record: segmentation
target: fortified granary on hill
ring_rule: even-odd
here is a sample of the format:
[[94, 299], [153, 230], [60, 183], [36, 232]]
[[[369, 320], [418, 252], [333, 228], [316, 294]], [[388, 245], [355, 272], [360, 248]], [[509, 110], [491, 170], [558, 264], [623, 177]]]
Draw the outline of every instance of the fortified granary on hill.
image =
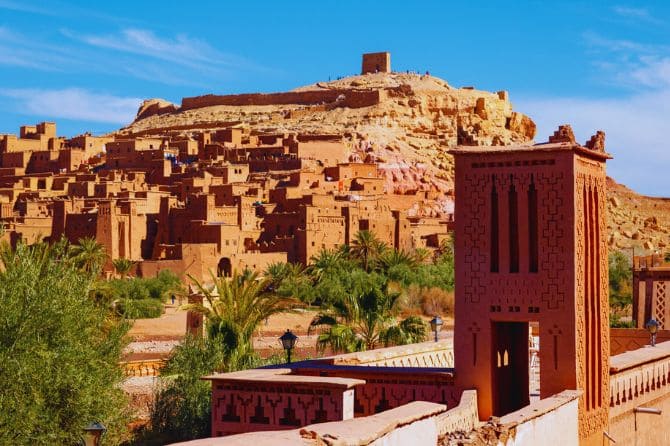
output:
[[136, 261], [137, 274], [150, 277], [163, 268], [200, 279], [210, 278], [210, 273], [228, 275], [235, 269], [261, 269], [275, 261], [307, 262], [322, 249], [334, 249], [350, 241], [359, 230], [370, 230], [388, 245], [401, 249], [438, 247], [448, 230], [450, 215], [424, 215], [421, 210], [437, 193], [411, 190], [404, 194], [390, 193], [374, 162], [361, 162], [339, 135], [251, 134], [235, 127], [160, 137], [98, 137], [84, 135], [69, 139], [58, 137], [53, 122], [21, 127], [20, 134], [0, 136], [0, 221], [4, 227], [3, 237], [15, 244], [20, 240], [31, 242], [41, 239], [54, 241], [64, 236], [73, 243], [84, 237], [95, 237], [109, 253], [108, 271], [114, 259], [124, 258]]

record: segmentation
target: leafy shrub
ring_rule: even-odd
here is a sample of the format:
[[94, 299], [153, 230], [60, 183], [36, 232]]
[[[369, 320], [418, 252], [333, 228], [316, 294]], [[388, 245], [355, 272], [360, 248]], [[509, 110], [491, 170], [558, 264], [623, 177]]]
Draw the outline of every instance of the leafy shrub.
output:
[[[209, 437], [211, 432], [211, 384], [199, 378], [217, 371], [233, 371], [235, 367], [231, 368], [226, 359], [226, 347], [219, 337], [205, 339], [187, 336], [183, 343], [174, 349], [171, 356], [162, 370], [159, 383], [150, 412], [150, 423], [139, 432], [131, 445], [161, 445], [174, 442]], [[281, 355], [264, 360], [255, 356], [253, 362], [246, 365], [250, 368], [282, 362]]]
[[117, 311], [123, 316], [128, 319], [133, 319], [156, 318], [160, 317], [163, 312], [163, 304], [160, 300], [149, 298], [145, 298], [143, 299], [125, 299], [117, 302]]
[[118, 444], [122, 440], [128, 421], [127, 401], [120, 386], [124, 376], [118, 364], [125, 344], [124, 337], [128, 328], [127, 324], [117, 321], [105, 306], [99, 305], [89, 297], [93, 275], [83, 273], [72, 263], [62, 261], [61, 253], [43, 243], [29, 247], [20, 244], [14, 252], [7, 246], [0, 246], [0, 301], [2, 305], [0, 330], [0, 444], [63, 445], [78, 445], [83, 428], [90, 422], [101, 421], [109, 430], [103, 442], [108, 445]]

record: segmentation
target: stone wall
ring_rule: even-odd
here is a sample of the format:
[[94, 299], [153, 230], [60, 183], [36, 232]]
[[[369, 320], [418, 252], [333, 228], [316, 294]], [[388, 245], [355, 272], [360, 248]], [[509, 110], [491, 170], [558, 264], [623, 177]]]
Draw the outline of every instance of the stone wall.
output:
[[161, 359], [154, 359], [150, 360], [140, 360], [119, 362], [119, 364], [126, 377], [134, 377], [157, 376], [160, 374], [160, 369], [165, 365], [165, 361]]
[[414, 402], [401, 407], [368, 417], [338, 422], [314, 424], [298, 429], [286, 431], [255, 432], [225, 437], [196, 440], [177, 444], [184, 446], [246, 446], [250, 445], [261, 446], [293, 446], [297, 445], [308, 446], [342, 445], [357, 446], [435, 446], [438, 441], [440, 415], [447, 409], [442, 405], [423, 402]]
[[373, 73], [382, 72], [391, 72], [390, 52], [377, 52], [375, 53], [371, 53], [363, 54], [362, 59], [362, 67], [361, 74]]
[[477, 404], [477, 395], [476, 390], [465, 390], [462, 395], [460, 401], [457, 406], [438, 416], [438, 424], [439, 434], [441, 438], [449, 437], [455, 434], [468, 433], [480, 425]]
[[[578, 425], [578, 402], [581, 392], [577, 391], [567, 390], [555, 395], [538, 401], [498, 419], [494, 418], [468, 435], [468, 444], [477, 445], [519, 446], [524, 445], [552, 445], [575, 446], [580, 444]], [[440, 444], [445, 445], [458, 443], [449, 443], [449, 435]]]
[[292, 369], [255, 369], [238, 372], [213, 375], [205, 378], [212, 381], [212, 430], [211, 435], [215, 437], [247, 432], [286, 429], [293, 429], [315, 423], [346, 420], [354, 417], [354, 387], [365, 382], [360, 380], [336, 377], [306, 376], [291, 375]]
[[455, 386], [453, 371], [449, 369], [413, 367], [371, 367], [349, 366], [320, 366], [314, 363], [305, 362], [304, 365], [296, 364], [294, 371], [297, 380], [301, 376], [309, 376], [336, 377], [359, 380], [363, 383], [357, 386], [354, 393], [354, 416], [359, 417], [368, 416], [407, 404], [413, 401], [425, 401], [444, 404], [448, 407], [454, 407], [458, 405], [463, 391]]
[[259, 93], [232, 95], [208, 95], [186, 98], [182, 99], [181, 111], [211, 106], [254, 106], [295, 104], [304, 105], [312, 105], [337, 102], [339, 106], [354, 108], [366, 107], [378, 104], [383, 98], [385, 90], [346, 90], [325, 89], [305, 91], [263, 94]]
[[[617, 355], [625, 352], [635, 350], [650, 344], [650, 333], [645, 329], [639, 328], [635, 329], [623, 328], [610, 328], [610, 352], [611, 356]], [[670, 330], [660, 330], [657, 335], [657, 342], [662, 342], [670, 340]]]
[[419, 367], [450, 368], [454, 368], [453, 349], [453, 343], [450, 339], [449, 341], [427, 342], [377, 349], [369, 351], [345, 354], [324, 358], [320, 361], [336, 365], [357, 365], [383, 367]]
[[[670, 444], [670, 431], [666, 428], [670, 420], [670, 342], [663, 342], [654, 347], [646, 347], [611, 357], [610, 402], [610, 420], [609, 433], [618, 444], [655, 445]], [[651, 408], [662, 410], [660, 415], [638, 412], [637, 408]]]

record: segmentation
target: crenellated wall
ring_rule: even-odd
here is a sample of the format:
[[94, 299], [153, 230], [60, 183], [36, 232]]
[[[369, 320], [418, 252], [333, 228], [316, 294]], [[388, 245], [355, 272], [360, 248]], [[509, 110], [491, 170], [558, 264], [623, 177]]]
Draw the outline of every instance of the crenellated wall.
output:
[[385, 90], [346, 90], [325, 89], [317, 90], [263, 94], [259, 93], [232, 95], [206, 95], [182, 99], [181, 111], [211, 106], [254, 106], [291, 104], [308, 105], [337, 102], [337, 105], [352, 108], [360, 108], [378, 104], [385, 96]]

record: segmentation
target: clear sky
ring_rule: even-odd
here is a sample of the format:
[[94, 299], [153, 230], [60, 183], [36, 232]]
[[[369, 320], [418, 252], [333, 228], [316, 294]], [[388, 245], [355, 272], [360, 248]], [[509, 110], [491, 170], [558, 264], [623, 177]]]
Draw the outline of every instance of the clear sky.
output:
[[616, 157], [608, 166], [610, 176], [644, 194], [670, 196], [667, 177], [670, 160], [667, 130], [670, 125], [670, 1], [645, 2], [457, 1], [252, 1], [70, 1], [33, 2], [26, 0], [0, 0], [0, 133], [17, 133], [20, 124], [55, 119], [61, 135], [70, 136], [87, 130], [98, 134], [130, 123], [142, 98], [160, 97], [178, 103], [182, 97], [208, 93], [226, 93], [282, 91], [313, 82], [359, 73], [361, 52], [391, 51], [393, 70], [427, 70], [455, 86], [471, 85], [488, 91], [508, 90], [515, 109], [530, 115], [539, 125], [537, 141], [543, 141], [561, 123], [571, 123], [582, 143], [598, 129], [606, 130], [608, 150]]

